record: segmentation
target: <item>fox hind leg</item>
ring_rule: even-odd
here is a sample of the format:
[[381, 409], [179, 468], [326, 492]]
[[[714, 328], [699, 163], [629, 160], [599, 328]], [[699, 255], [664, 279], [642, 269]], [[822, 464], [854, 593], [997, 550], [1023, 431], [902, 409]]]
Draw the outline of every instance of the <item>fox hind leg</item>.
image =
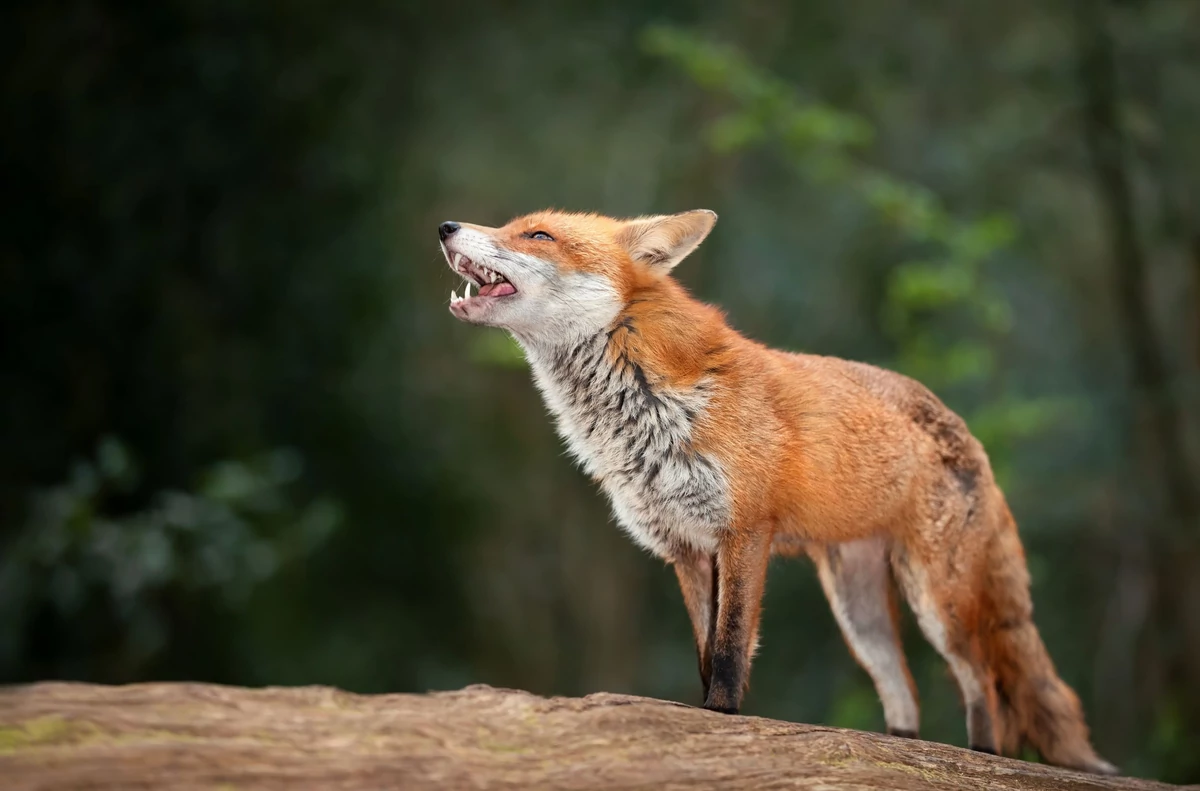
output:
[[[977, 643], [964, 625], [974, 620], [965, 616], [978, 603], [971, 600], [976, 596], [956, 594], [955, 588], [960, 585], [969, 590], [953, 573], [951, 564], [935, 567], [920, 561], [911, 553], [899, 551], [895, 559], [894, 566], [898, 581], [925, 637], [948, 663], [962, 693], [967, 713], [968, 744], [972, 750], [998, 754], [996, 721], [995, 680], [979, 652]], [[960, 604], [957, 609], [951, 606], [951, 601]]]
[[919, 732], [919, 710], [915, 686], [902, 649], [888, 563], [888, 543], [883, 539], [866, 539], [857, 541], [813, 547], [809, 552], [816, 565], [819, 578], [836, 620], [854, 656], [871, 678], [882, 702], [888, 732], [893, 735], [916, 738]]

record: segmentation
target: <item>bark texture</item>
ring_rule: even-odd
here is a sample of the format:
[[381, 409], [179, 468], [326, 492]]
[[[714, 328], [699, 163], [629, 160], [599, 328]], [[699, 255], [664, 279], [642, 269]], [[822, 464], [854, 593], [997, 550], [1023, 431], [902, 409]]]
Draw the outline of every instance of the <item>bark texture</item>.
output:
[[612, 694], [546, 699], [528, 693], [477, 686], [455, 692], [420, 695], [361, 696], [320, 687], [251, 689], [195, 684], [144, 684], [118, 687], [49, 683], [0, 690], [0, 787], [7, 789], [346, 789], [635, 789], [732, 788], [1049, 790], [1170, 788], [1143, 780], [1094, 777], [1035, 764], [994, 757], [939, 744], [847, 730], [712, 713], [678, 703]]

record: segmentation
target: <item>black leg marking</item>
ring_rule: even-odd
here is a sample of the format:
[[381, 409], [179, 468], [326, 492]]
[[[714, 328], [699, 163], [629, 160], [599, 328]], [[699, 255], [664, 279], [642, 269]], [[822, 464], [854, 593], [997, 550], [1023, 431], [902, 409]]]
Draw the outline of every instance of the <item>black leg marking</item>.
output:
[[[727, 609], [723, 614], [720, 607], [722, 589], [719, 557], [714, 557], [713, 570], [713, 614], [710, 638], [710, 677], [705, 697], [704, 708], [722, 713], [736, 713], [738, 675], [737, 658], [731, 649], [729, 637], [734, 630], [736, 615]], [[732, 586], [727, 595], [734, 593]]]
[[712, 662], [716, 639], [716, 627], [718, 614], [719, 592], [719, 579], [717, 558], [714, 554], [711, 560], [711, 604], [707, 645], [707, 650], [701, 658], [701, 672], [703, 687], [703, 700], [707, 701], [711, 690], [712, 676]]
[[742, 584], [738, 579], [727, 579], [717, 598], [724, 599], [725, 606], [717, 608], [714, 623], [716, 627], [713, 641], [711, 683], [704, 707], [711, 710], [726, 713], [737, 713], [746, 675], [746, 613], [743, 598]]
[[731, 652], [718, 649], [712, 659], [712, 677], [710, 689], [705, 701], [704, 708], [722, 713], [738, 713], [737, 703], [744, 674], [741, 658]]

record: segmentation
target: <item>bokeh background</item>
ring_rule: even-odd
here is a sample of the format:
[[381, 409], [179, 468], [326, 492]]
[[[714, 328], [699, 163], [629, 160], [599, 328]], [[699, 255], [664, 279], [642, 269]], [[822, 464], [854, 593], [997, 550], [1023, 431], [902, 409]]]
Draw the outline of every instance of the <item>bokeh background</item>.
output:
[[[69, 0], [9, 5], [1, 29], [0, 191], [0, 681], [189, 679], [249, 685], [326, 683], [361, 692], [429, 691], [482, 682], [559, 695], [608, 690], [700, 702], [689, 628], [670, 569], [639, 551], [612, 524], [605, 500], [566, 460], [519, 353], [503, 334], [457, 324], [445, 309], [455, 278], [440, 259], [434, 229], [445, 218], [493, 225], [544, 205], [627, 215], [711, 207], [722, 217], [709, 241], [676, 271], [694, 294], [723, 305], [736, 328], [774, 345], [877, 362], [920, 377], [966, 418], [990, 451], [1027, 543], [1039, 625], [1064, 677], [1081, 693], [1100, 751], [1131, 773], [1177, 781], [1200, 781], [1200, 9], [1194, 0], [1011, 0], [1005, 3], [739, 0], [304, 3], [165, 0], [153, 4]], [[870, 729], [884, 725], [872, 688], [843, 645], [810, 567], [775, 563], [747, 713]], [[905, 638], [921, 692], [924, 736], [963, 745], [966, 731], [953, 682], [909, 621]]]

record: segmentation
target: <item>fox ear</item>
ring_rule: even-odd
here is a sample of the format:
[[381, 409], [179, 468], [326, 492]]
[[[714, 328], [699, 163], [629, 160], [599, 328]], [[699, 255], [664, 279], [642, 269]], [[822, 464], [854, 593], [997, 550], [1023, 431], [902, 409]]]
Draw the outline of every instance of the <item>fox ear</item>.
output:
[[629, 220], [618, 234], [618, 242], [624, 246], [632, 258], [657, 271], [668, 272], [698, 247], [712, 229], [717, 219], [716, 213], [709, 210], [695, 210], [677, 214], [645, 217]]

